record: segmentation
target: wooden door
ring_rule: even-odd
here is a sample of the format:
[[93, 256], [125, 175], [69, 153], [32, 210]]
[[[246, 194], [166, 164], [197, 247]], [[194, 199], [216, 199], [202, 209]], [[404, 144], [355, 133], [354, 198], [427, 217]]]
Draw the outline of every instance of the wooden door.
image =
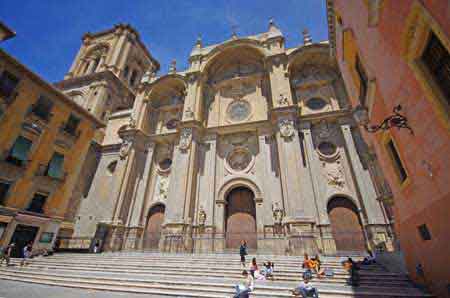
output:
[[226, 219], [226, 248], [235, 249], [239, 248], [241, 240], [246, 240], [249, 249], [257, 249], [256, 217], [255, 203], [254, 202], [253, 194], [248, 188], [236, 188], [230, 192], [227, 198]]
[[349, 200], [345, 198], [335, 198], [330, 203], [328, 208], [332, 234], [338, 251], [365, 251], [366, 249], [363, 229], [358, 216], [356, 206]]
[[158, 249], [159, 243], [161, 236], [162, 226], [164, 219], [164, 213], [165, 209], [163, 205], [157, 205], [152, 208], [149, 213], [145, 238], [146, 239], [145, 244], [145, 249]]

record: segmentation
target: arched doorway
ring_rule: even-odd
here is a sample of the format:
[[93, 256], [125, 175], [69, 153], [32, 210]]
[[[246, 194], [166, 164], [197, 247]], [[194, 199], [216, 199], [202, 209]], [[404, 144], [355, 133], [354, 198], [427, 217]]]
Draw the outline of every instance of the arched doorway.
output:
[[253, 192], [247, 188], [243, 187], [237, 187], [230, 191], [226, 199], [227, 203], [226, 208], [225, 220], [226, 238], [226, 248], [231, 248], [235, 249], [239, 247], [241, 240], [246, 240], [249, 249], [257, 249], [256, 217], [256, 210]]
[[327, 208], [333, 237], [338, 251], [366, 251], [365, 239], [362, 225], [359, 218], [357, 208], [353, 202], [344, 197], [335, 197], [329, 201]]
[[164, 219], [165, 205], [159, 204], [152, 207], [149, 212], [147, 223], [144, 248], [147, 249], [158, 249], [159, 241], [161, 237], [162, 225]]

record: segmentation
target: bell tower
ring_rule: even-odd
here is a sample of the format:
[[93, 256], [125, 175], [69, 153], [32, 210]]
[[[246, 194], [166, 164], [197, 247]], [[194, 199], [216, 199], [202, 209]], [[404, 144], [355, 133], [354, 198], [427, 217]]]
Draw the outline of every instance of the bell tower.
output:
[[82, 39], [82, 44], [72, 65], [64, 80], [55, 85], [68, 95], [78, 104], [82, 106], [105, 122], [109, 115], [119, 110], [125, 110], [132, 107], [139, 82], [145, 73], [156, 73], [159, 69], [159, 64], [151, 55], [140, 39], [139, 33], [128, 24], [119, 24], [108, 30], [95, 33], [86, 33]]

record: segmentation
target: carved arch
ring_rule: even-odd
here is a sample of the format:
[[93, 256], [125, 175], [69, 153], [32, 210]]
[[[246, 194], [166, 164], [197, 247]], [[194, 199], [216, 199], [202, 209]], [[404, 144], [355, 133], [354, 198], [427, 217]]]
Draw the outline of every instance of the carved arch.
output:
[[261, 203], [263, 200], [263, 193], [257, 183], [250, 178], [246, 176], [235, 176], [225, 182], [219, 189], [218, 195], [216, 203], [226, 203], [226, 198], [230, 191], [237, 187], [246, 187], [253, 192], [254, 196], [255, 203]]

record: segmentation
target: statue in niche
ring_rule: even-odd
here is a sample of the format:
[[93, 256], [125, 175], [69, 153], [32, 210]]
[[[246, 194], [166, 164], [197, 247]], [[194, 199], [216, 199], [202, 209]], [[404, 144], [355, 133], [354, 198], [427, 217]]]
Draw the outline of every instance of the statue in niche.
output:
[[295, 132], [294, 125], [294, 121], [290, 119], [280, 119], [278, 123], [280, 133], [282, 137], [288, 138], [293, 136]]
[[182, 150], [186, 150], [189, 148], [192, 141], [192, 132], [193, 132], [192, 128], [184, 127], [186, 128], [183, 128], [180, 135], [179, 148]]
[[274, 234], [282, 234], [283, 230], [282, 229], [282, 223], [284, 215], [283, 209], [279, 206], [278, 202], [276, 202], [272, 204], [272, 208], [274, 223]]
[[132, 142], [128, 140], [124, 140], [120, 148], [119, 153], [120, 158], [123, 159], [127, 157], [131, 148]]

